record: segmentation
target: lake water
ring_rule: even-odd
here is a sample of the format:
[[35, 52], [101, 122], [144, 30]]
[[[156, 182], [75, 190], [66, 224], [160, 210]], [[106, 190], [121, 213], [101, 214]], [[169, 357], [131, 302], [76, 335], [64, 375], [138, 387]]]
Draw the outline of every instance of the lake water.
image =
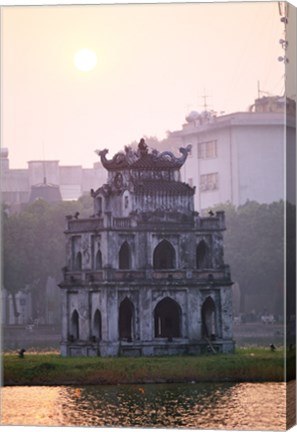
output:
[[284, 383], [241, 383], [237, 384], [207, 383], [191, 384], [168, 384], [97, 386], [72, 387], [68, 386], [50, 387], [5, 387], [1, 388], [2, 410], [1, 425], [86, 426], [140, 427], [213, 429], [282, 430], [286, 429], [286, 388]]

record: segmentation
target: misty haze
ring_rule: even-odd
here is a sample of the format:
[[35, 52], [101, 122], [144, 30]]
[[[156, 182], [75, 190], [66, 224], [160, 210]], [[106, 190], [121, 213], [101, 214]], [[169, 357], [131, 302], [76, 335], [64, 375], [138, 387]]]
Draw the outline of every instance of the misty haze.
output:
[[[195, 188], [194, 209], [204, 215], [212, 207], [226, 211], [225, 256], [232, 269], [234, 329], [238, 339], [245, 336], [239, 324], [246, 320], [249, 337], [253, 335], [268, 341], [282, 336], [281, 324], [283, 320], [283, 240], [282, 223], [285, 197], [284, 148], [284, 64], [276, 59], [284, 52], [284, 45], [276, 41], [284, 35], [284, 26], [277, 3], [251, 4], [144, 5], [106, 6], [25, 7], [2, 8], [3, 31], [3, 127], [1, 159], [4, 242], [2, 323], [9, 326], [4, 334], [5, 345], [17, 348], [19, 343], [18, 331], [24, 332], [29, 344], [35, 345], [35, 339], [48, 346], [44, 335], [48, 330], [52, 335], [48, 343], [56, 348], [59, 342], [61, 317], [59, 284], [66, 259], [64, 241], [65, 215], [79, 213], [81, 218], [90, 217], [93, 211], [90, 190], [96, 190], [106, 182], [107, 174], [93, 150], [107, 147], [111, 155], [129, 145], [136, 150], [139, 137], [144, 134], [149, 148], [178, 154], [180, 147], [192, 146], [189, 155], [181, 170], [182, 181]], [[287, 113], [288, 161], [292, 160], [290, 153], [295, 139], [295, 105], [293, 88], [287, 79]], [[56, 28], [55, 37], [48, 27], [53, 21]], [[22, 66], [18, 72], [14, 66], [17, 60]], [[149, 28], [149, 15], [154, 23], [154, 29]], [[254, 23], [251, 35], [249, 20]], [[286, 54], [293, 56], [290, 46]], [[271, 247], [272, 238], [278, 246]], [[166, 138], [156, 138], [166, 132]]]

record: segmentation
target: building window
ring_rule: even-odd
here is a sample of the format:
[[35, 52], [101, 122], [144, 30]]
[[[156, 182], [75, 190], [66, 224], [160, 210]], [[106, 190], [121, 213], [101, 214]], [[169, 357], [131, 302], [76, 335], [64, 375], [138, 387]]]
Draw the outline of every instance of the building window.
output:
[[217, 156], [217, 141], [215, 140], [211, 140], [213, 141], [210, 141], [198, 143], [198, 157], [199, 159], [216, 158]]
[[81, 271], [82, 269], [82, 256], [81, 252], [78, 252], [76, 255], [74, 265], [74, 270], [77, 271]]
[[98, 197], [97, 200], [97, 213], [98, 215], [102, 213], [102, 197]]
[[79, 316], [77, 310], [74, 310], [72, 314], [71, 321], [71, 332], [70, 339], [74, 341], [79, 339]]
[[163, 270], [168, 269], [174, 269], [175, 267], [175, 250], [171, 243], [166, 240], [162, 240], [157, 246], [154, 251], [153, 258], [153, 265], [154, 269], [159, 269]]
[[133, 337], [134, 329], [133, 330], [134, 322], [134, 307], [132, 302], [126, 297], [121, 303], [120, 305], [119, 312], [119, 338], [123, 340], [132, 341]]
[[129, 244], [125, 241], [122, 245], [119, 252], [119, 269], [130, 269], [131, 265], [131, 257], [130, 248]]
[[96, 270], [98, 270], [102, 269], [102, 254], [100, 250], [98, 250], [96, 256], [95, 266]]
[[208, 267], [209, 267], [209, 250], [207, 245], [203, 239], [198, 245], [196, 249], [196, 268], [199, 269], [204, 269]]
[[218, 188], [218, 173], [211, 173], [209, 174], [205, 174], [200, 176], [200, 190], [202, 191], [206, 191], [217, 190]]
[[94, 340], [101, 340], [102, 334], [102, 320], [100, 311], [97, 308], [96, 311], [94, 315], [93, 324], [93, 332], [92, 336]]

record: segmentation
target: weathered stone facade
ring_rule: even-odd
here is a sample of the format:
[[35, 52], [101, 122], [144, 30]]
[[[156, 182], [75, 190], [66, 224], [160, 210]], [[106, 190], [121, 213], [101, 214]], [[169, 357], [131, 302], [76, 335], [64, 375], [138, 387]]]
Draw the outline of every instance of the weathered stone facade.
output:
[[117, 154], [110, 160], [106, 159], [107, 150], [99, 152], [103, 166], [108, 170], [108, 182], [91, 194], [94, 200], [94, 215], [87, 219], [68, 218], [66, 231], [67, 245], [67, 261], [61, 286], [62, 296], [62, 331], [61, 354], [65, 356], [85, 355], [90, 356], [197, 354], [210, 350], [222, 352], [232, 352], [234, 348], [232, 329], [232, 301], [230, 271], [223, 258], [223, 233], [225, 226], [223, 211], [202, 219], [194, 209], [193, 198], [195, 189], [180, 181], [180, 168], [186, 160], [189, 148], [179, 150], [182, 155], [178, 158], [169, 152], [150, 152], [142, 139], [136, 152], [128, 148]]

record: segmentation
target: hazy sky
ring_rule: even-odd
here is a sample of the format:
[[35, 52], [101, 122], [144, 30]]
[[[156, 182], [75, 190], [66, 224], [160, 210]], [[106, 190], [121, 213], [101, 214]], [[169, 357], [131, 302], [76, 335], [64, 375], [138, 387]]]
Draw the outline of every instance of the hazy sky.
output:
[[[146, 135], [164, 137], [167, 131], [180, 129], [187, 113], [192, 110], [203, 110], [203, 94], [207, 95], [208, 108], [220, 112], [245, 111], [257, 96], [257, 80], [262, 90], [271, 94], [282, 94], [284, 90], [284, 65], [276, 60], [283, 52], [278, 40], [283, 37], [283, 26], [280, 22], [277, 2], [257, 3], [202, 4], [178, 4], [70, 6], [40, 6], [2, 7], [2, 45], [1, 84], [2, 117], [1, 146], [9, 148], [10, 168], [27, 167], [27, 161], [43, 159], [59, 160], [61, 164], [72, 164], [90, 166], [99, 159], [93, 150], [110, 148], [109, 157], [127, 144]], [[96, 52], [98, 59], [96, 68], [88, 72], [79, 72], [74, 63], [74, 55], [81, 48], [89, 48]]]

